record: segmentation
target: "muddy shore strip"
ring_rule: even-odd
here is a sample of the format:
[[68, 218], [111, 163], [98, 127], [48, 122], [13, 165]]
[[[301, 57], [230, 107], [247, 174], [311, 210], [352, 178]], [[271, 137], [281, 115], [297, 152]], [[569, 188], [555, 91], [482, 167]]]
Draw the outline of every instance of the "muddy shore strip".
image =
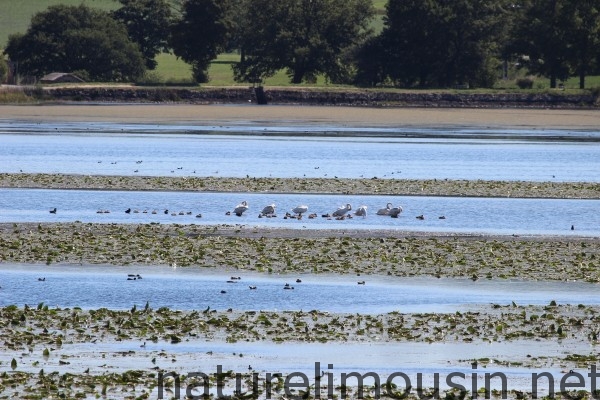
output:
[[484, 197], [594, 199], [600, 199], [600, 183], [580, 182], [541, 182], [509, 181], [413, 179], [337, 179], [315, 178], [251, 178], [180, 177], [116, 176], [53, 174], [5, 173], [0, 173], [0, 188], [82, 189], [97, 190], [174, 191], [222, 192], [286, 193], [338, 194], [359, 195], [435, 196]]

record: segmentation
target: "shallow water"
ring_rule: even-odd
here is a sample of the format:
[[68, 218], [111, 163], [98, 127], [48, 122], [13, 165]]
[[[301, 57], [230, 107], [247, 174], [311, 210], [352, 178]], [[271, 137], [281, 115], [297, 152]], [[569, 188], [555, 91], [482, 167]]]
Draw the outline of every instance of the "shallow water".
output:
[[109, 124], [14, 124], [0, 123], [0, 172], [65, 173], [108, 175], [264, 177], [309, 177], [433, 179], [469, 179], [547, 181], [600, 181], [600, 132], [512, 131], [466, 131], [384, 129], [353, 132], [351, 137], [342, 127], [335, 130], [295, 127], [261, 128], [256, 126], [242, 130], [236, 127], [238, 135], [228, 135], [233, 129], [214, 127], [182, 126], [156, 126]]
[[[186, 310], [211, 308], [223, 311], [229, 308], [237, 310], [317, 310], [346, 313], [425, 312], [451, 312], [490, 303], [507, 304], [513, 301], [521, 305], [545, 305], [554, 300], [560, 303], [582, 303], [590, 305], [600, 304], [600, 292], [597, 285], [578, 282], [537, 282], [533, 287], [530, 282], [503, 280], [473, 282], [459, 279], [407, 278], [369, 276], [295, 275], [260, 275], [235, 271], [228, 274], [200, 268], [133, 267], [65, 266], [58, 265], [45, 267], [26, 265], [0, 264], [1, 278], [0, 305], [17, 304], [34, 306], [41, 302], [52, 306], [67, 307], [128, 309], [135, 305], [142, 308], [148, 301], [153, 308], [166, 307]], [[127, 280], [127, 274], [139, 274], [143, 277], [139, 280]], [[241, 276], [239, 283], [227, 283], [231, 275]], [[295, 290], [283, 290], [285, 282], [291, 284]], [[358, 285], [356, 280], [366, 280], [366, 285]], [[258, 286], [256, 290], [249, 290], [248, 285]], [[300, 277], [302, 283], [294, 283]], [[37, 281], [44, 276], [45, 282]]]
[[[383, 383], [393, 373], [405, 373], [413, 386], [413, 394], [417, 386], [417, 374], [421, 374], [423, 388], [434, 387], [434, 374], [440, 374], [439, 385], [440, 389], [447, 389], [446, 376], [451, 373], [466, 374], [465, 380], [457, 376], [453, 381], [470, 389], [472, 373], [477, 375], [477, 389], [484, 386], [486, 373], [502, 373], [507, 377], [508, 390], [532, 390], [532, 373], [550, 372], [555, 377], [556, 391], [560, 380], [565, 374], [558, 366], [546, 366], [542, 368], [529, 368], [517, 366], [500, 366], [493, 361], [487, 365], [479, 364], [473, 368], [471, 361], [482, 358], [503, 361], [524, 361], [526, 353], [533, 358], [546, 356], [561, 357], [574, 352], [585, 352], [585, 346], [578, 344], [567, 344], [555, 346], [545, 341], [534, 343], [523, 341], [484, 343], [476, 345], [460, 343], [337, 343], [317, 344], [296, 343], [292, 346], [282, 344], [260, 343], [237, 343], [207, 342], [195, 340], [174, 345], [162, 342], [157, 343], [147, 342], [145, 348], [141, 350], [139, 341], [128, 341], [109, 343], [64, 345], [47, 360], [40, 360], [40, 365], [34, 368], [24, 365], [21, 369], [36, 373], [41, 368], [48, 372], [55, 371], [78, 373], [89, 367], [92, 374], [105, 372], [107, 359], [101, 355], [119, 353], [119, 357], [111, 357], [110, 372], [119, 372], [133, 369], [146, 369], [158, 365], [168, 372], [183, 374], [194, 372], [214, 376], [220, 366], [221, 370], [244, 374], [251, 372], [257, 373], [260, 379], [265, 379], [267, 373], [303, 374], [311, 385], [322, 372], [330, 374], [321, 378], [320, 383], [324, 387], [332, 382], [336, 386], [340, 385], [342, 374], [361, 373], [376, 373]], [[547, 393], [548, 383], [542, 378], [539, 382], [539, 394]], [[230, 391], [235, 388], [235, 380], [228, 380], [223, 390]], [[9, 363], [13, 354], [0, 354], [0, 362]], [[405, 387], [403, 377], [396, 376], [393, 380], [401, 389]], [[167, 352], [172, 355], [173, 362], [159, 356], [159, 352]], [[500, 378], [491, 380], [492, 388], [500, 389]], [[349, 386], [356, 385], [356, 379], [349, 376], [347, 380]], [[364, 385], [373, 385], [373, 377], [364, 379]], [[68, 360], [70, 365], [58, 365], [58, 359]], [[156, 357], [156, 365], [149, 361]], [[585, 376], [586, 371], [577, 370]], [[585, 387], [591, 387], [589, 380]]]
[[[85, 222], [122, 223], [241, 224], [251, 227], [281, 227], [303, 229], [364, 229], [371, 230], [392, 229], [411, 231], [535, 235], [539, 234], [600, 236], [600, 200], [529, 199], [448, 197], [354, 196], [340, 195], [264, 194], [168, 192], [104, 191], [25, 189], [0, 189], [0, 222]], [[324, 219], [322, 214], [333, 213], [340, 205], [351, 203], [354, 210], [360, 205], [368, 205], [368, 214], [366, 218], [360, 217], [340, 221]], [[309, 212], [319, 215], [314, 219], [284, 219], [284, 214], [299, 204], [309, 205]], [[376, 215], [376, 210], [383, 208], [388, 202], [403, 206], [404, 210], [398, 219]], [[241, 217], [224, 215], [243, 200], [248, 201], [250, 209]], [[272, 203], [277, 205], [278, 218], [258, 218], [263, 207]], [[59, 209], [56, 214], [50, 214], [49, 210], [55, 207]], [[108, 210], [112, 212], [99, 214], [98, 210]], [[129, 215], [124, 212], [127, 208], [133, 209]], [[424, 220], [416, 219], [420, 215], [424, 215]], [[200, 213], [203, 218], [195, 218]], [[572, 224], [576, 229], [571, 231]]]

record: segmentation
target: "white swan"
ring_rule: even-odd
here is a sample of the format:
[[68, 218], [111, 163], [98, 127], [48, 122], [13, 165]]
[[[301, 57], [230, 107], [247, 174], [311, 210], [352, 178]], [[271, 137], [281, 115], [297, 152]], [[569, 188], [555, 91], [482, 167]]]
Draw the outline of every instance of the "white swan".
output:
[[386, 208], [379, 209], [376, 214], [379, 215], [389, 215], [389, 213], [393, 206], [392, 203], [387, 203]]
[[239, 204], [238, 204], [234, 210], [234, 214], [238, 216], [242, 216], [243, 213], [247, 210], [248, 210], [248, 203], [245, 201], [243, 201]]
[[334, 211], [332, 215], [335, 217], [341, 216], [345, 216], [352, 208], [353, 207], [349, 204], [346, 204], [346, 206], [339, 207], [336, 211]]
[[308, 206], [304, 205], [300, 205], [296, 207], [291, 210], [296, 214], [302, 215], [302, 214], [307, 212], [308, 210]]
[[362, 205], [355, 211], [355, 215], [360, 216], [366, 217], [367, 215], [367, 207], [366, 205]]
[[399, 214], [400, 214], [403, 212], [403, 208], [400, 206], [398, 206], [390, 209], [389, 214], [392, 218], [398, 218]]
[[266, 206], [265, 206], [261, 212], [261, 215], [270, 216], [275, 214], [275, 210], [276, 206], [275, 204], [271, 204]]

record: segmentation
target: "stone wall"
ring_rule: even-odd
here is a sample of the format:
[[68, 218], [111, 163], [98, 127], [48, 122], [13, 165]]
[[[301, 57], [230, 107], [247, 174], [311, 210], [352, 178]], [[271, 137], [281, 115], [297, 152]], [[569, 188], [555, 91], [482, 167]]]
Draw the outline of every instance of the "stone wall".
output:
[[[462, 93], [402, 92], [350, 89], [346, 91], [336, 90], [282, 89], [273, 89], [265, 88], [265, 95], [270, 104], [336, 105], [345, 106], [390, 106], [413, 107], [496, 108], [598, 108], [600, 104], [597, 98], [593, 94], [581, 95], [570, 95], [562, 92], [552, 93]], [[178, 88], [147, 88], [73, 87], [71, 88], [49, 88], [45, 90], [46, 96], [53, 100], [66, 101], [109, 102], [177, 102], [200, 103], [224, 103], [228, 104], [256, 102], [253, 88], [202, 88], [198, 89]]]

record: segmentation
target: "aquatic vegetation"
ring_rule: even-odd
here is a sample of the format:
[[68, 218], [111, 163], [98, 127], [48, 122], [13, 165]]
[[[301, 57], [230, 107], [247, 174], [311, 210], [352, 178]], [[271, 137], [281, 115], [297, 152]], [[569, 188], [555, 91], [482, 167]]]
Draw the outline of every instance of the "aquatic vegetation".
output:
[[19, 224], [0, 224], [0, 259], [8, 262], [44, 264], [49, 256], [57, 263], [131, 265], [168, 265], [235, 268], [241, 270], [275, 273], [351, 273], [405, 276], [461, 277], [471, 279], [505, 279], [510, 277], [533, 280], [575, 280], [587, 282], [600, 282], [600, 270], [595, 263], [600, 257], [600, 249], [596, 239], [576, 238], [463, 237], [447, 236], [432, 237], [390, 232], [370, 233], [368, 238], [358, 234], [350, 242], [341, 231], [295, 231], [291, 238], [285, 230], [262, 230], [257, 234], [231, 226], [163, 225], [155, 224], [128, 225], [83, 223], [43, 224], [23, 223]]

